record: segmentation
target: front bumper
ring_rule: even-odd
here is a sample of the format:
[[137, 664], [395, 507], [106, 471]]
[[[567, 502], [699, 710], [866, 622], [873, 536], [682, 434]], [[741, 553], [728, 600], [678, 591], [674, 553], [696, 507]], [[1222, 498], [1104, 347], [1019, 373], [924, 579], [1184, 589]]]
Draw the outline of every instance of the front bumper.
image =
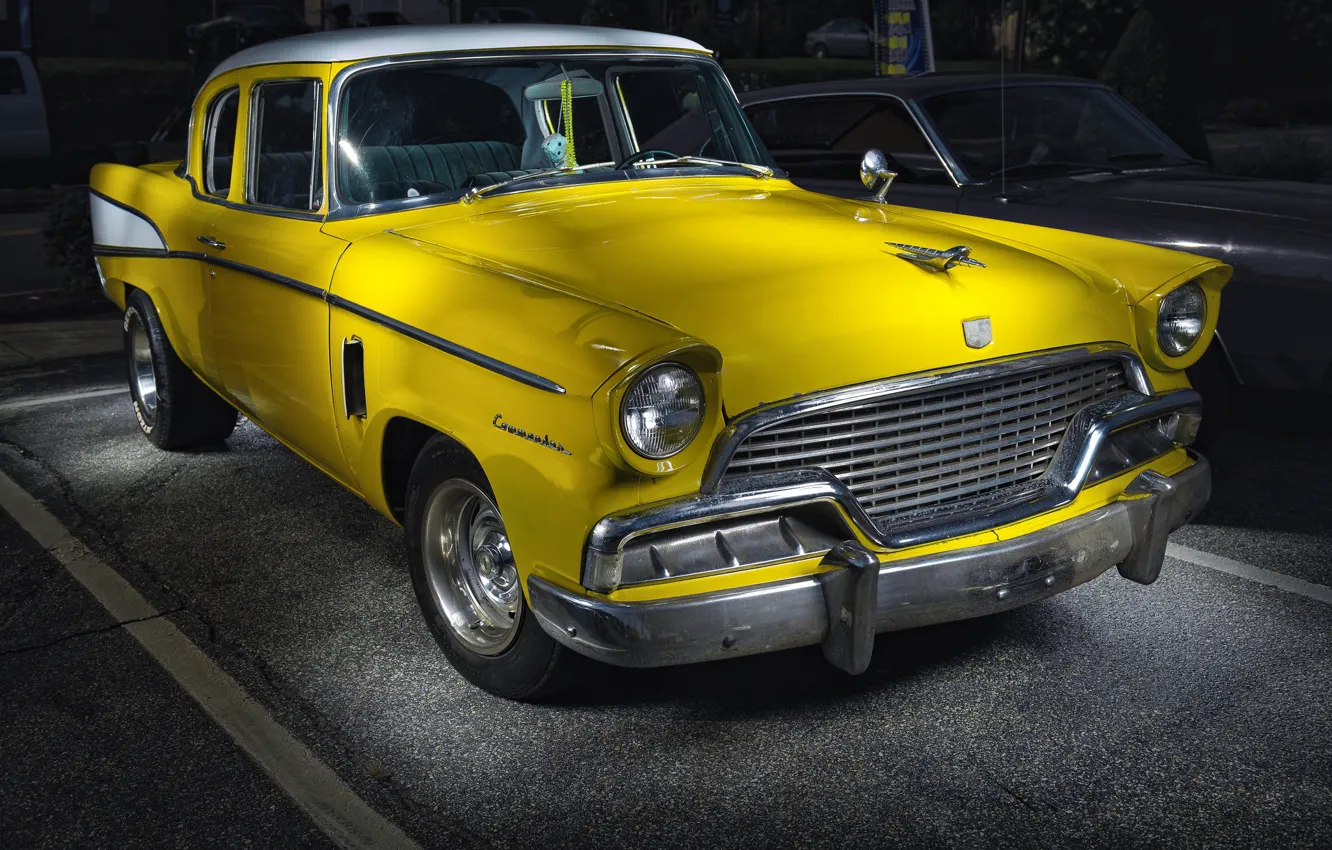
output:
[[868, 665], [874, 634], [996, 613], [1043, 599], [1090, 580], [1115, 565], [1125, 577], [1147, 584], [1155, 580], [1163, 562], [1167, 535], [1197, 513], [1210, 496], [1211, 478], [1208, 462], [1199, 455], [1191, 466], [1170, 478], [1151, 471], [1141, 472], [1114, 503], [1022, 537], [966, 549], [881, 564], [872, 553], [852, 543], [848, 552], [839, 547], [824, 562], [838, 567], [813, 576], [714, 593], [643, 603], [612, 602], [571, 592], [532, 576], [527, 583], [531, 606], [540, 624], [552, 637], [580, 654], [621, 667], [649, 667], [691, 663], [819, 644], [832, 664], [859, 673]]

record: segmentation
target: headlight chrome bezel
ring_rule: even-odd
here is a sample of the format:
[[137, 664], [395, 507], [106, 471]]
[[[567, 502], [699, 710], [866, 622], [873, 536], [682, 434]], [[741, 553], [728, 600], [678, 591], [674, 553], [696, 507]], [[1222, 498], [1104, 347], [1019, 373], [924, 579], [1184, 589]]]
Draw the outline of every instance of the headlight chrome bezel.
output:
[[1157, 344], [1165, 356], [1173, 358], [1186, 356], [1195, 347], [1203, 336], [1208, 324], [1208, 299], [1201, 285], [1195, 280], [1180, 285], [1162, 297], [1157, 314], [1155, 335]]
[[[697, 373], [687, 365], [674, 361], [664, 361], [647, 368], [627, 386], [620, 401], [618, 413], [618, 427], [627, 446], [638, 456], [650, 461], [660, 461], [675, 457], [690, 447], [701, 432], [707, 413], [707, 399], [704, 384]], [[662, 376], [671, 373], [682, 376], [692, 384], [693, 406], [693, 417], [691, 425], [686, 428], [687, 436], [669, 448], [653, 451], [642, 437], [636, 435], [643, 429], [631, 422], [631, 405], [642, 403], [636, 397], [636, 392], [651, 380], [660, 380]]]

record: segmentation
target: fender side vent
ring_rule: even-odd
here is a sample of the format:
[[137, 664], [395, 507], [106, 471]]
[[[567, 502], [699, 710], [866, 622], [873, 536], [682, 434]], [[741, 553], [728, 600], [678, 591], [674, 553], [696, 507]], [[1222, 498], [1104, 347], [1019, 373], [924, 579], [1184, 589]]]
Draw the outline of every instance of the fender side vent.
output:
[[342, 352], [343, 391], [344, 413], [346, 418], [358, 417], [365, 418], [367, 414], [364, 375], [364, 346], [359, 338], [353, 337], [344, 340]]

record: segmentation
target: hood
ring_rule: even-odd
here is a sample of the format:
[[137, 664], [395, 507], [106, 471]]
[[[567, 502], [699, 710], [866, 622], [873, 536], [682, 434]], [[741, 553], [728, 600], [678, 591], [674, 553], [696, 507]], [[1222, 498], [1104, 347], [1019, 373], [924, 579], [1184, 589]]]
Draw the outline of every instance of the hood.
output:
[[1328, 260], [1332, 259], [1332, 185], [1224, 176], [1197, 169], [1176, 169], [1113, 177], [1060, 178], [1029, 183], [1007, 193], [1006, 218], [1195, 252], [1268, 277], [1329, 278]]
[[[424, 224], [395, 228], [397, 235], [471, 257], [475, 261], [647, 317], [718, 348], [723, 358], [722, 388], [728, 414], [797, 394], [907, 373], [1083, 343], [1134, 339], [1130, 303], [1147, 292], [1129, 292], [1123, 278], [1090, 269], [1046, 250], [987, 236], [974, 219], [920, 214], [905, 209], [858, 203], [802, 191], [783, 181], [673, 178], [624, 184], [492, 196]], [[888, 242], [942, 249], [964, 244], [985, 268], [960, 266], [945, 273], [926, 270], [900, 258]], [[1120, 247], [1119, 255], [1147, 252], [1153, 259], [1151, 289], [1169, 279], [1157, 271], [1179, 271], [1197, 264], [1200, 258], [1096, 240]], [[967, 347], [961, 322], [989, 316], [994, 341], [980, 350]], [[1078, 235], [1060, 234], [1064, 256], [1076, 256]]]

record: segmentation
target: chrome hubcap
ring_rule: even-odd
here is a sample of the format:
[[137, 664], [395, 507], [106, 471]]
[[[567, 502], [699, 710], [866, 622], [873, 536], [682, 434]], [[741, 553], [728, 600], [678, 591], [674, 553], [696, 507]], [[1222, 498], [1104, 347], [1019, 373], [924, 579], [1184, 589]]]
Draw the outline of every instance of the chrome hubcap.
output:
[[464, 645], [481, 655], [494, 655], [506, 650], [516, 636], [522, 597], [517, 570], [502, 519], [494, 503], [478, 487], [463, 479], [452, 479], [441, 484], [429, 498], [424, 525], [423, 555], [428, 581], [438, 611]]
[[147, 332], [140, 317], [136, 314], [131, 317], [130, 338], [130, 363], [132, 378], [132, 388], [143, 414], [151, 424], [155, 416], [157, 401], [157, 388], [151, 348]]

